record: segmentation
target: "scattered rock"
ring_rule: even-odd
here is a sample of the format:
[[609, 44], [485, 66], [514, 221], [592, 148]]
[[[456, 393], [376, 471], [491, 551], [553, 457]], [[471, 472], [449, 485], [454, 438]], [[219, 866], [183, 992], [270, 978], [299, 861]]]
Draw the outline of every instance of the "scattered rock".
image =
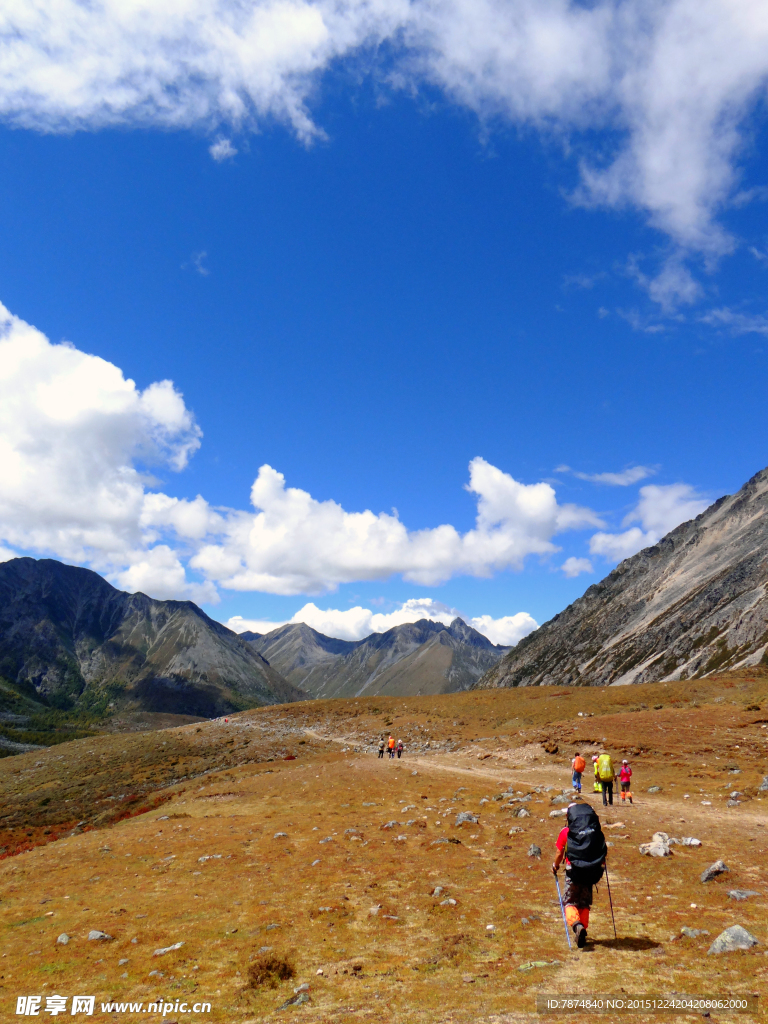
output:
[[662, 787], [658, 786], [653, 786], [647, 789], [648, 794], [649, 793], [657, 793], [661, 791], [662, 791]]
[[686, 926], [681, 928], [680, 934], [683, 936], [694, 939], [701, 935], [708, 935], [710, 934], [708, 930], [700, 929], [694, 929]]
[[726, 803], [726, 807], [736, 807], [741, 806], [741, 802], [737, 799], [731, 798]]
[[466, 974], [462, 976], [462, 981], [465, 983], [470, 984], [475, 982], [475, 978], [471, 975]]
[[728, 897], [737, 901], [745, 901], [750, 897], [760, 895], [758, 891], [735, 889], [728, 891]]
[[[279, 832], [275, 833], [273, 838], [277, 839], [278, 838], [287, 838], [288, 834], [284, 832]], [[203, 860], [208, 858], [200, 858], [200, 860]]]
[[301, 992], [309, 991], [310, 987], [309, 983], [304, 983], [294, 989], [294, 994], [297, 994]]
[[122, 966], [128, 963], [130, 959], [126, 958], [120, 958], [118, 962], [118, 966]]
[[65, 945], [70, 942], [70, 937], [67, 933], [63, 933], [58, 936], [56, 940], [57, 944], [61, 944]]
[[567, 808], [559, 808], [549, 812], [549, 817], [551, 818], [562, 817], [567, 815]]
[[95, 941], [99, 940], [104, 941], [111, 941], [113, 937], [104, 932], [99, 930], [91, 930], [88, 936], [88, 940]]
[[444, 886], [437, 886], [432, 890], [431, 895], [436, 896], [440, 896], [444, 890]]
[[550, 801], [553, 804], [566, 804], [570, 802], [572, 794], [566, 795], [557, 795], [551, 798]]
[[531, 816], [530, 812], [524, 807], [519, 807], [513, 811], [513, 816], [519, 818], [529, 817]]
[[517, 971], [526, 972], [535, 968], [541, 968], [560, 965], [561, 961], [557, 960], [547, 961], [540, 960], [538, 961], [532, 961], [519, 966]]
[[172, 945], [168, 947], [158, 949], [154, 951], [153, 956], [160, 956], [179, 949], [185, 944], [181, 941]]
[[708, 954], [716, 954], [743, 949], [749, 949], [758, 943], [757, 939], [743, 927], [739, 925], [735, 925], [728, 928], [719, 935], [714, 941], [708, 951]]
[[701, 840], [693, 837], [684, 837], [681, 839], [681, 843], [683, 846], [694, 847], [700, 847], [702, 844]]
[[763, 792], [768, 791], [768, 774], [763, 779], [759, 787], [758, 786], [758, 790]]
[[510, 836], [515, 834], [524, 832], [524, 831], [523, 827], [515, 826], [510, 829], [508, 833]]
[[394, 828], [400, 826], [400, 822], [392, 820], [380, 826], [381, 829], [385, 830]]
[[309, 1002], [309, 996], [306, 991], [302, 991], [289, 999], [277, 1008], [278, 1012], [293, 1006], [298, 1006], [303, 1004]]
[[333, 837], [329, 836], [319, 841], [320, 844], [323, 844], [328, 843], [333, 841]]
[[455, 826], [459, 826], [465, 823], [479, 823], [479, 817], [469, 812], [461, 812], [456, 816]]
[[608, 830], [615, 830], [625, 828], [626, 826], [624, 822], [619, 821], [611, 824], [606, 824], [602, 825], [603, 831]]
[[441, 901], [439, 905], [442, 906], [456, 906], [457, 902], [454, 898], [447, 898]]
[[531, 846], [529, 847], [527, 855], [533, 858], [540, 858], [542, 853], [541, 848], [535, 844], [531, 844]]
[[700, 877], [701, 882], [707, 882], [721, 874], [730, 871], [722, 860], [718, 860], [703, 872]]
[[649, 843], [639, 845], [639, 850], [641, 854], [657, 857], [666, 857], [672, 855], [669, 837], [665, 832], [656, 832]]
[[322, 968], [318, 968], [316, 972], [316, 975], [319, 976], [323, 976], [324, 972]]

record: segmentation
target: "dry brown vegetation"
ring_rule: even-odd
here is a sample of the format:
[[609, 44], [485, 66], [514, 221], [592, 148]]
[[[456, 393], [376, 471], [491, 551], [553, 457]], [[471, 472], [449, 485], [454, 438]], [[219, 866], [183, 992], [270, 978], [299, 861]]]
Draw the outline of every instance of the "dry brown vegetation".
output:
[[[534, 1021], [536, 992], [745, 993], [764, 991], [768, 967], [766, 794], [757, 789], [768, 768], [768, 677], [742, 673], [721, 678], [603, 690], [556, 689], [475, 691], [445, 696], [318, 702], [251, 711], [223, 720], [152, 733], [98, 736], [0, 762], [3, 839], [1, 919], [4, 934], [0, 1004], [11, 1021], [18, 994], [94, 994], [101, 1001], [211, 1000], [210, 1016], [170, 1014], [166, 1021], [205, 1020], [234, 1024], [293, 1017], [314, 1021]], [[619, 938], [614, 940], [605, 888], [599, 887], [587, 950], [569, 953], [549, 865], [561, 818], [549, 819], [553, 799], [570, 783], [569, 762], [576, 748], [587, 754], [600, 745], [633, 761], [636, 805], [600, 811], [610, 842], [611, 883]], [[738, 922], [762, 943], [749, 951], [708, 957], [705, 952], [718, 932]], [[637, 847], [658, 830], [703, 840], [700, 848], [675, 847], [672, 858], [641, 857]], [[362, 747], [386, 730], [407, 741], [403, 760], [378, 760]], [[515, 818], [500, 793], [529, 794], [530, 817]], [[711, 883], [699, 882], [702, 870], [721, 856], [731, 870]], [[276, 1012], [302, 982], [310, 985], [308, 1003]], [[451, 751], [412, 753], [418, 744], [450, 741]], [[159, 1022], [163, 1015], [122, 1013], [109, 1019]], [[457, 811], [477, 813], [480, 823], [455, 827]], [[726, 896], [735, 887], [759, 893], [740, 903]], [[683, 925], [708, 930], [710, 936], [680, 938]], [[726, 807], [729, 792], [743, 792], [741, 807]], [[104, 930], [112, 940], [88, 941], [90, 929]], [[43, 844], [22, 855], [9, 855], [24, 844]], [[540, 860], [526, 855], [532, 843], [544, 851]], [[153, 952], [179, 942], [184, 946], [157, 957]], [[281, 962], [296, 973], [280, 980]], [[62, 931], [72, 937], [68, 945], [55, 944]]]

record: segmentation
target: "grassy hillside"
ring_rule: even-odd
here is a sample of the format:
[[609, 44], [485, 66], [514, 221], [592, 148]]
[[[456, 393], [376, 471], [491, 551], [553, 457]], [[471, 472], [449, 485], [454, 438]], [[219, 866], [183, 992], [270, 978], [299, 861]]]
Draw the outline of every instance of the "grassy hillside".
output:
[[[313, 1021], [534, 1021], [536, 992], [727, 994], [763, 990], [768, 969], [766, 794], [757, 789], [768, 768], [768, 678], [755, 673], [691, 682], [599, 690], [476, 691], [454, 695], [292, 704], [151, 734], [102, 735], [4, 760], [0, 765], [3, 838], [1, 925], [6, 937], [0, 1000], [11, 1020], [17, 993], [93, 993], [101, 1001], [210, 1000], [211, 1015], [119, 1014], [121, 1020], [201, 1019], [237, 1024], [268, 1020], [302, 982], [310, 984], [308, 1003], [288, 1012]], [[610, 871], [619, 940], [614, 939], [605, 888], [599, 887], [587, 950], [568, 952], [549, 865], [562, 819], [548, 817], [570, 780], [569, 762], [575, 747], [587, 753], [599, 744], [633, 757], [636, 805], [600, 811], [610, 843]], [[740, 923], [761, 941], [752, 950], [707, 957], [708, 945], [723, 928]], [[641, 857], [637, 847], [658, 830], [702, 839], [701, 848], [674, 847], [670, 858]], [[408, 740], [403, 761], [380, 761], [366, 749], [386, 729]], [[266, 986], [265, 956], [290, 964], [295, 977]], [[709, 884], [698, 881], [702, 870], [721, 857], [730, 871]], [[480, 822], [456, 827], [458, 811], [475, 812]], [[758, 894], [736, 903], [726, 893], [738, 887]], [[679, 937], [682, 926], [709, 930], [709, 936]], [[104, 930], [113, 940], [88, 941], [90, 929]], [[738, 807], [725, 806], [735, 789], [744, 794]], [[20, 856], [9, 855], [21, 845], [43, 844]], [[153, 952], [179, 942], [181, 948], [157, 957]], [[541, 860], [527, 855], [532, 843], [543, 849]], [[522, 803], [496, 798], [512, 790]], [[512, 817], [520, 805], [531, 811], [529, 817]], [[66, 946], [54, 941], [63, 931], [72, 937]]]

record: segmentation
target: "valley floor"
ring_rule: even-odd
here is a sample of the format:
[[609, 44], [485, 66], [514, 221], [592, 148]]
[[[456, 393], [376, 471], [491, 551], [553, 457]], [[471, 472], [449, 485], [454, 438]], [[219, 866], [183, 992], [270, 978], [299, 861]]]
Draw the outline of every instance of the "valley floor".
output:
[[[35, 848], [0, 861], [0, 926], [3, 931], [0, 986], [2, 1021], [16, 1019], [17, 996], [40, 996], [43, 1018], [48, 997], [65, 996], [69, 1020], [73, 995], [95, 996], [94, 1020], [247, 1024], [269, 1020], [443, 1022], [537, 1021], [536, 994], [731, 996], [765, 992], [768, 975], [768, 793], [758, 788], [768, 769], [768, 679], [740, 677], [602, 691], [482, 691], [434, 697], [321, 702], [271, 708], [163, 732], [97, 737], [1, 761], [0, 788], [7, 855], [25, 838]], [[602, 746], [634, 763], [635, 805], [603, 809], [587, 783], [610, 841], [609, 870], [618, 939], [614, 937], [606, 885], [598, 887], [587, 949], [569, 951], [550, 867], [562, 817], [549, 817], [570, 784], [570, 757]], [[733, 923], [743, 925], [760, 943], [748, 951], [707, 956], [713, 938]], [[288, 960], [296, 974], [272, 988], [251, 984], [253, 963], [266, 955]], [[674, 846], [670, 858], [643, 857], [637, 848], [658, 831], [701, 839], [701, 847]], [[369, 751], [384, 731], [412, 737], [402, 760], [381, 760]], [[599, 1020], [701, 1019], [702, 1011], [690, 1015], [596, 1014]], [[702, 884], [701, 871], [720, 858], [730, 870]], [[307, 1002], [278, 1011], [302, 983], [309, 985]], [[712, 1012], [710, 1020], [750, 1020], [756, 1016]], [[569, 1023], [596, 1015], [581, 1011], [551, 1017]], [[461, 811], [473, 812], [480, 822], [455, 825]], [[142, 811], [126, 820], [103, 806]], [[741, 902], [728, 897], [737, 888], [755, 893]], [[142, 1004], [142, 1011], [107, 1008], [109, 1004]], [[210, 1012], [182, 1012], [202, 1002], [211, 1003]], [[708, 932], [692, 938], [681, 936], [683, 926]], [[94, 929], [112, 938], [88, 939]], [[734, 790], [740, 805], [726, 806]], [[166, 1009], [145, 1009], [160, 999]]]

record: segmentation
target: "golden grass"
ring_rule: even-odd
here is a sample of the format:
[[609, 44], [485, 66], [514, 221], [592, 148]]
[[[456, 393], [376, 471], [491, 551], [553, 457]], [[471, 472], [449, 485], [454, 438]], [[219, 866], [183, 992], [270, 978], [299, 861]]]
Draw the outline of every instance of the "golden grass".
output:
[[[78, 805], [97, 823], [105, 797], [141, 789], [144, 806], [158, 795], [165, 802], [132, 818], [84, 831], [1, 861], [0, 926], [4, 931], [0, 1004], [10, 1022], [19, 994], [94, 994], [101, 1001], [210, 1000], [209, 1016], [171, 1015], [166, 1018], [242, 1024], [270, 1019], [300, 983], [310, 983], [310, 1002], [278, 1015], [317, 1021], [534, 1021], [535, 992], [722, 993], [764, 990], [768, 959], [765, 801], [757, 788], [766, 768], [768, 679], [742, 673], [720, 679], [607, 690], [480, 691], [435, 697], [319, 702], [243, 713], [231, 719], [157, 733], [98, 737], [0, 762], [0, 785], [13, 839], [50, 840], [36, 815], [74, 820], [61, 796], [39, 809], [39, 792], [77, 792]], [[570, 784], [569, 757], [595, 742], [620, 754], [634, 749], [636, 804], [598, 812], [609, 829], [611, 882], [619, 940], [614, 941], [605, 886], [600, 886], [590, 930], [593, 946], [569, 953], [549, 866], [561, 819], [550, 819], [551, 798]], [[426, 729], [436, 742], [450, 735], [457, 750], [382, 760], [352, 748], [381, 733], [385, 720], [405, 738]], [[707, 958], [711, 939], [733, 922], [746, 926], [762, 943], [749, 951]], [[701, 838], [701, 849], [679, 847], [664, 861], [641, 856], [637, 848], [658, 830]], [[292, 964], [296, 976], [270, 987], [250, 981], [269, 956]], [[517, 819], [495, 796], [508, 789], [532, 793], [529, 817]], [[731, 872], [705, 886], [698, 875], [720, 856]], [[725, 895], [732, 887], [756, 890], [760, 895], [738, 904]], [[753, 797], [736, 809], [724, 806], [731, 788]], [[454, 826], [459, 809], [479, 814], [479, 825]], [[682, 925], [708, 929], [710, 937], [678, 938]], [[110, 1019], [160, 1021], [163, 1015], [125, 1014]], [[88, 941], [91, 928], [110, 933], [112, 941]], [[541, 861], [526, 856], [532, 842], [543, 849]], [[542, 741], [558, 743], [559, 754], [545, 754]], [[160, 957], [152, 954], [177, 942], [185, 945]], [[73, 937], [68, 945], [55, 944], [61, 931]], [[532, 961], [550, 964], [521, 971]]]

